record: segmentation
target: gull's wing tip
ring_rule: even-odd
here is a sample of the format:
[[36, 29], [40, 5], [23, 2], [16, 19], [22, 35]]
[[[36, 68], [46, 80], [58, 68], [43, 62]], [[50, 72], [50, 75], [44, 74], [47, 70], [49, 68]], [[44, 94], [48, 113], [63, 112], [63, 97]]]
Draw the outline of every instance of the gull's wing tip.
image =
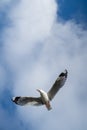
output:
[[18, 104], [18, 100], [22, 97], [18, 96], [20, 97], [12, 97], [11, 100], [12, 101], [16, 103], [17, 104]]
[[14, 102], [15, 101], [15, 97], [12, 97], [11, 100], [12, 101]]
[[68, 72], [66, 68], [63, 73], [62, 71], [62, 73], [58, 76], [60, 77], [65, 76], [66, 79], [68, 74]]
[[65, 74], [68, 74], [68, 72], [66, 68], [64, 71]]

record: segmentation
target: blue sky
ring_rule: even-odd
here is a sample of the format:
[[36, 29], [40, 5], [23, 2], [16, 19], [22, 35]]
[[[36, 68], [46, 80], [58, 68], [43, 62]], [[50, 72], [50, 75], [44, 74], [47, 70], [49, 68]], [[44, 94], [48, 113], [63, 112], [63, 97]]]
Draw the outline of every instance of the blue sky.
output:
[[87, 15], [86, 17], [87, 11], [87, 7], [86, 9], [87, 1], [85, 0], [76, 0], [78, 1], [72, 0], [74, 1], [70, 0], [61, 0], [63, 1], [59, 0], [59, 9], [60, 7], [59, 13], [60, 17], [65, 20], [74, 19], [77, 23], [86, 24], [87, 22]]
[[[87, 15], [86, 0], [59, 0], [55, 2], [55, 0], [31, 0], [33, 1], [25, 0], [16, 1], [8, 0], [1, 0], [0, 3], [0, 130], [13, 130], [17, 129], [22, 130], [42, 130], [46, 129], [57, 130], [57, 129], [64, 130], [87, 130], [87, 85], [86, 81], [87, 77], [85, 71], [86, 73], [87, 58], [86, 54], [87, 50], [87, 29], [86, 31]], [[11, 97], [16, 96], [32, 96], [32, 95], [36, 96], [40, 95], [36, 91], [37, 87], [47, 91], [48, 91], [54, 82], [57, 77], [65, 68], [69, 71], [68, 79], [65, 85], [59, 92], [52, 102], [52, 111], [48, 112], [44, 106], [36, 108], [30, 106], [24, 107], [17, 106], [11, 102]]]

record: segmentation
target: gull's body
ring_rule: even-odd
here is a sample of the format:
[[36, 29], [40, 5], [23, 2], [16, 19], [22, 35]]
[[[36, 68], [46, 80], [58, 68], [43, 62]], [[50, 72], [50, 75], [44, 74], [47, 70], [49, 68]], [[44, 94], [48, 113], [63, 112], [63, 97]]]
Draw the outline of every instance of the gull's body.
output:
[[63, 72], [59, 75], [57, 79], [50, 90], [49, 90], [47, 94], [45, 91], [44, 91], [40, 89], [38, 89], [36, 90], [40, 93], [40, 97], [20, 97], [22, 96], [17, 97], [13, 97], [12, 100], [14, 102], [19, 105], [23, 106], [29, 104], [37, 106], [41, 105], [45, 105], [49, 111], [51, 108], [50, 101], [51, 101], [62, 86], [64, 85], [67, 78], [67, 73], [68, 73], [66, 69], [65, 72]]
[[40, 89], [37, 89], [38, 92], [40, 92], [41, 97], [43, 104], [45, 104], [48, 110], [50, 110], [51, 109], [50, 100], [47, 93], [44, 91]]

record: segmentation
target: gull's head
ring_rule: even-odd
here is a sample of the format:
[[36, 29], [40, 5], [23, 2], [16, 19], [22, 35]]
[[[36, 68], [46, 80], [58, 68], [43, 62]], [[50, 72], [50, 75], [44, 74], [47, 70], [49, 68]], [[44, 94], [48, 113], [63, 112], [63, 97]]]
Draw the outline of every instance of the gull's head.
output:
[[43, 90], [41, 89], [36, 89], [41, 95], [43, 92]]

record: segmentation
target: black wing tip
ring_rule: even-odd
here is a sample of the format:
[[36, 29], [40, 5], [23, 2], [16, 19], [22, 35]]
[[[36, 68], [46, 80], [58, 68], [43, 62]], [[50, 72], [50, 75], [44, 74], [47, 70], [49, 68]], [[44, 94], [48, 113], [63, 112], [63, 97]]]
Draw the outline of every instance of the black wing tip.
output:
[[19, 103], [17, 103], [20, 98], [20, 96], [18, 97], [14, 97], [10, 99], [17, 104]]
[[60, 77], [65, 76], [66, 79], [68, 74], [68, 72], [66, 68], [63, 73], [62, 71], [62, 73], [58, 76]]

